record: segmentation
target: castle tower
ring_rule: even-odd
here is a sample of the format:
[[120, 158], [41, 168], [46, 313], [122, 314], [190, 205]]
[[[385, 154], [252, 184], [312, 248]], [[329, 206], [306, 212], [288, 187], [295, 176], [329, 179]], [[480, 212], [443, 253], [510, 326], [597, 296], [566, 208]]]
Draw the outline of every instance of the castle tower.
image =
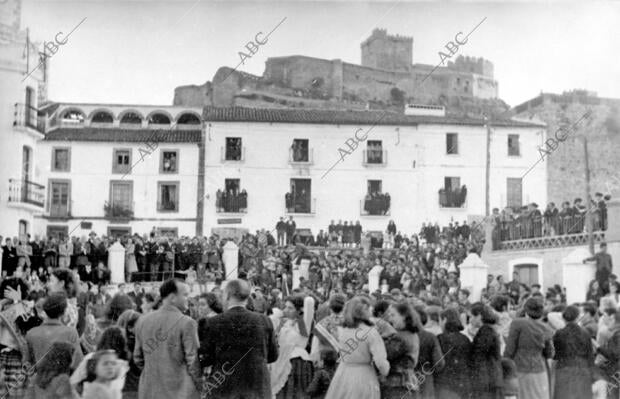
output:
[[370, 37], [361, 44], [362, 66], [393, 71], [410, 71], [412, 67], [413, 38], [396, 35], [388, 35], [386, 29], [374, 29]]

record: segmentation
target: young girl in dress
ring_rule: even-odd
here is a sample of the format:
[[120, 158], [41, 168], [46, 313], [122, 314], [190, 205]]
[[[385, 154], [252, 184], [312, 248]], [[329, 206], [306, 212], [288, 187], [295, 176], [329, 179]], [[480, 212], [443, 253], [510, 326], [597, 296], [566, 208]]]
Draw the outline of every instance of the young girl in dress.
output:
[[207, 271], [205, 263], [199, 263], [196, 272], [196, 278], [198, 283], [200, 294], [208, 292], [207, 291], [207, 286], [206, 286], [208, 279]]
[[188, 285], [190, 289], [190, 293], [193, 293], [195, 282], [196, 284], [197, 278], [197, 273], [195, 269], [194, 271], [194, 267], [192, 264], [187, 271], [186, 280], [185, 280]]
[[93, 379], [92, 382], [84, 384], [83, 398], [94, 399], [120, 399], [118, 396], [118, 391], [114, 389], [112, 382], [117, 378], [118, 368], [118, 358], [115, 350], [102, 350], [95, 353], [92, 358], [88, 360], [87, 367], [87, 371], [89, 375], [89, 379]]

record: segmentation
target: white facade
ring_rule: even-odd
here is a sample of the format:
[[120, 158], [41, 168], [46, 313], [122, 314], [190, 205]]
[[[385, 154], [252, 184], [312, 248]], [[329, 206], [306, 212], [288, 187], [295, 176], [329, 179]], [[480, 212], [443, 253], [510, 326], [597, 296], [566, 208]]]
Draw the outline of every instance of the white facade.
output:
[[[423, 222], [438, 222], [441, 226], [453, 220], [461, 222], [471, 216], [485, 214], [486, 126], [441, 123], [410, 125], [378, 125], [373, 128], [365, 141], [323, 178], [324, 173], [341, 158], [339, 148], [350, 151], [345, 142], [360, 129], [357, 136], [362, 137], [371, 126], [355, 124], [311, 124], [307, 123], [212, 121], [205, 115], [207, 135], [205, 185], [205, 234], [215, 227], [245, 227], [252, 231], [262, 228], [273, 229], [279, 217], [287, 215], [283, 196], [290, 190], [290, 180], [294, 178], [311, 179], [312, 214], [293, 214], [298, 228], [311, 228], [314, 234], [327, 227], [331, 220], [360, 221], [365, 230], [384, 230], [389, 220], [394, 219], [398, 229], [407, 234], [418, 232]], [[543, 126], [516, 127], [491, 127], [490, 154], [490, 207], [504, 208], [507, 198], [507, 178], [520, 178], [536, 163], [538, 156], [537, 148], [544, 139]], [[215, 194], [218, 189], [224, 190], [225, 179], [240, 179], [240, 188], [248, 192], [248, 213], [223, 214], [216, 211]], [[391, 195], [391, 209], [388, 216], [361, 216], [368, 180], [381, 180], [381, 191]], [[540, 162], [522, 180], [522, 203], [534, 202], [546, 204], [546, 165]], [[438, 190], [443, 187], [445, 177], [458, 177], [468, 190], [466, 205], [461, 208], [440, 207]], [[309, 139], [310, 165], [291, 164], [289, 152], [294, 139]], [[364, 163], [364, 154], [369, 140], [381, 140], [386, 165], [369, 165]], [[244, 161], [226, 161], [222, 159], [227, 137], [241, 137]], [[447, 154], [446, 133], [458, 133], [458, 154]], [[518, 135], [520, 156], [508, 156], [508, 134]], [[223, 223], [233, 223], [240, 218], [242, 223], [224, 225], [218, 219], [231, 219]]]
[[[74, 236], [84, 236], [93, 231], [99, 234], [119, 234], [125, 231], [131, 234], [147, 234], [156, 228], [182, 235], [195, 236], [197, 223], [199, 146], [197, 140], [190, 142], [183, 138], [185, 133], [194, 133], [193, 137], [200, 137], [203, 129], [199, 121], [200, 110], [170, 107], [128, 106], [92, 104], [61, 104], [50, 119], [57, 125], [48, 130], [46, 139], [38, 143], [38, 168], [47, 188], [45, 211], [36, 224], [36, 234], [43, 234], [58, 231]], [[128, 189], [130, 200], [122, 201], [130, 207], [133, 215], [129, 217], [121, 217], [105, 211], [104, 207], [114, 203], [112, 185], [122, 185]], [[177, 187], [174, 210], [167, 210], [161, 206], [160, 188], [161, 184], [171, 184]], [[119, 117], [129, 111], [134, 112], [145, 119], [134, 126], [126, 125], [119, 127]], [[56, 150], [68, 150], [69, 158], [68, 167], [58, 171], [53, 158]], [[176, 159], [175, 172], [164, 172], [162, 156], [164, 152], [174, 152]], [[173, 124], [147, 124], [148, 116], [155, 113], [168, 116]], [[114, 165], [119, 154], [118, 150], [130, 155], [129, 168], [115, 169]], [[109, 123], [94, 123], [91, 118], [100, 111], [112, 116], [113, 120]], [[66, 119], [66, 110], [85, 114], [85, 120], [76, 122]], [[181, 115], [192, 115], [199, 123], [185, 125], [176, 123]], [[162, 133], [159, 139], [151, 135], [158, 131]], [[70, 200], [59, 199], [66, 195]]]
[[[7, 9], [0, 26], [0, 123], [0, 235], [14, 237], [31, 232], [34, 220], [34, 216], [42, 212], [44, 188], [40, 186], [41, 181], [35, 166], [38, 155], [37, 141], [43, 138], [42, 130], [37, 125], [37, 110], [39, 99], [44, 97], [43, 67], [34, 68], [39, 62], [37, 46], [26, 38], [26, 32], [19, 29], [19, 14], [13, 13], [14, 3], [4, 5]], [[10, 23], [16, 17], [15, 23]]]

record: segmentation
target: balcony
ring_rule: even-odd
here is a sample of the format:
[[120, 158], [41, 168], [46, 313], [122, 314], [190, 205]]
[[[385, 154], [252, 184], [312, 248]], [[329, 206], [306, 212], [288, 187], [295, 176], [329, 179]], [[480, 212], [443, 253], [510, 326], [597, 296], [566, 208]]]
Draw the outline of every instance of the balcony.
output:
[[247, 213], [247, 194], [244, 190], [240, 193], [236, 194], [228, 193], [218, 190], [216, 194], [216, 213]]
[[45, 186], [26, 180], [9, 179], [9, 191], [8, 202], [17, 203], [30, 204], [40, 208], [44, 208]]
[[383, 166], [387, 165], [387, 150], [378, 150], [368, 149], [363, 151], [363, 166]]
[[438, 194], [440, 208], [466, 208], [467, 193], [459, 189], [455, 190], [448, 190], [441, 188]]
[[308, 151], [295, 154], [292, 148], [289, 148], [289, 164], [293, 166], [298, 166], [311, 165], [314, 163], [313, 156], [313, 149], [309, 149]]
[[20, 127], [28, 128], [33, 130], [41, 134], [45, 134], [45, 122], [43, 118], [38, 118], [38, 110], [31, 106], [21, 103], [16, 103], [14, 110], [14, 119], [13, 126]]
[[316, 215], [316, 198], [311, 198], [307, 196], [300, 196], [294, 200], [291, 193], [285, 193], [285, 208], [287, 214], [298, 215]]
[[245, 147], [242, 146], [241, 148], [231, 148], [221, 147], [221, 162], [245, 162]]
[[373, 197], [368, 196], [364, 199], [360, 201], [360, 216], [390, 216], [391, 197], [387, 194], [379, 194]]
[[134, 203], [128, 204], [114, 204], [116, 203], [110, 204], [107, 200], [104, 204], [104, 217], [107, 219], [117, 221], [126, 221], [131, 220], [134, 216]]

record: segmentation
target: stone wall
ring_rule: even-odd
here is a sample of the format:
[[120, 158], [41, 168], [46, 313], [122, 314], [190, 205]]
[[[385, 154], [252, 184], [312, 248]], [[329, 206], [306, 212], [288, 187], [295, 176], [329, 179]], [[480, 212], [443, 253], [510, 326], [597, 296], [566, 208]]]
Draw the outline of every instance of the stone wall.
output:
[[552, 137], [561, 126], [569, 126], [581, 118], [588, 109], [592, 109], [593, 113], [589, 123], [580, 123], [568, 139], [558, 145], [556, 149], [546, 156], [544, 162], [548, 162], [548, 198], [559, 206], [562, 201], [572, 201], [578, 197], [585, 199], [586, 183], [586, 175], [584, 141], [583, 137], [587, 137], [588, 157], [590, 172], [590, 190], [592, 194], [596, 192], [607, 194], [614, 192], [616, 199], [620, 194], [620, 158], [617, 154], [620, 150], [620, 100], [603, 99], [591, 96], [581, 97], [542, 94], [542, 98], [538, 97], [530, 101], [535, 106], [517, 106], [517, 116], [526, 117], [536, 117], [548, 124], [547, 137]]

